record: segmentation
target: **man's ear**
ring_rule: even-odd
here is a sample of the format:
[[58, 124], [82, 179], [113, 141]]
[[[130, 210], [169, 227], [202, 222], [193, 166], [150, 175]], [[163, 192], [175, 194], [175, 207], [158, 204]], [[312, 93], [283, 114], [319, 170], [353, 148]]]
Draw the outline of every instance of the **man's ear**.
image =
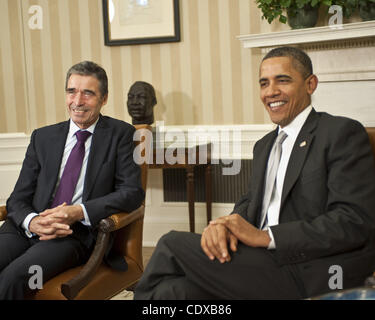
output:
[[313, 94], [317, 87], [319, 82], [317, 76], [315, 74], [311, 74], [306, 80], [307, 88], [307, 92], [311, 95]]
[[102, 106], [106, 105], [108, 100], [108, 94], [106, 94], [103, 98]]

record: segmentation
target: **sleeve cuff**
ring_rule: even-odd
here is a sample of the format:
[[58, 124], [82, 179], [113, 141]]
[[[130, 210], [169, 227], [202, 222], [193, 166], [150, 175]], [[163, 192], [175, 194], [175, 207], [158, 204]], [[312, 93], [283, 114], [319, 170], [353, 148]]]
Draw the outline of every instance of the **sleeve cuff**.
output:
[[35, 217], [39, 215], [36, 213], [31, 213], [27, 215], [27, 216], [24, 220], [22, 224], [22, 227], [25, 231], [26, 236], [30, 238], [31, 238], [37, 234], [33, 234], [35, 233], [30, 232], [29, 227], [30, 221]]
[[84, 225], [87, 226], [89, 226], [91, 227], [91, 222], [90, 222], [88, 214], [86, 209], [84, 205], [82, 204], [79, 205], [82, 207], [84, 215], [84, 220], [79, 221]]
[[276, 249], [275, 241], [273, 235], [273, 234], [270, 228], [269, 227], [267, 231], [271, 239], [271, 240], [269, 244], [267, 249], [269, 250], [273, 250]]

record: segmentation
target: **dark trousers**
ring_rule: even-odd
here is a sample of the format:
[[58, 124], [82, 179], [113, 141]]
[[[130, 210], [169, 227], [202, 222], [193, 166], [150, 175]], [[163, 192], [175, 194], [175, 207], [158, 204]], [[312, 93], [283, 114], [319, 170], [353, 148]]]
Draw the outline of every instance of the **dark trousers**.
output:
[[30, 294], [35, 290], [35, 285], [31, 285], [31, 290], [29, 282], [33, 282], [30, 278], [37, 273], [34, 268], [29, 268], [37, 265], [42, 272], [42, 282], [44, 283], [58, 274], [70, 268], [84, 263], [88, 258], [88, 249], [83, 246], [78, 240], [70, 236], [46, 241], [39, 241], [38, 238], [27, 238], [22, 231], [16, 228], [10, 220], [6, 220], [4, 224], [0, 227], [0, 300], [24, 299], [26, 295]]
[[200, 235], [184, 232], [176, 232], [172, 231], [161, 238], [139, 283], [136, 288], [134, 298], [139, 300], [158, 299], [203, 299], [299, 299], [304, 298], [301, 290], [294, 281], [293, 271], [287, 266], [278, 266], [269, 250], [260, 248], [252, 248], [239, 243], [237, 252], [231, 254], [232, 260], [228, 263], [221, 264], [218, 260], [212, 261], [205, 255], [200, 245]]

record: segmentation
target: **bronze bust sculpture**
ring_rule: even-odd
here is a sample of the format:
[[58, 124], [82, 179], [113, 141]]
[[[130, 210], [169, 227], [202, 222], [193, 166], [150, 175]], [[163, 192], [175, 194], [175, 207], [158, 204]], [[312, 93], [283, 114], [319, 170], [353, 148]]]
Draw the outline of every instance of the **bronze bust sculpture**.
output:
[[132, 124], [147, 124], [151, 125], [154, 121], [153, 107], [157, 104], [157, 100], [155, 95], [155, 91], [152, 85], [146, 82], [140, 81], [136, 81], [130, 88], [128, 94], [127, 106], [129, 115], [132, 117]]

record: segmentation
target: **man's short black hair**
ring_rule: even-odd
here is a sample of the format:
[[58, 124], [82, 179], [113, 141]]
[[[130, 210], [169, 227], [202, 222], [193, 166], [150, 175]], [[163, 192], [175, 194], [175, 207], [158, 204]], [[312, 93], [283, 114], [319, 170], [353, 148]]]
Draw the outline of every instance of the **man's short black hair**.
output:
[[305, 80], [309, 76], [313, 73], [313, 68], [311, 60], [309, 56], [302, 50], [296, 47], [292, 47], [284, 46], [285, 47], [280, 47], [273, 49], [269, 52], [266, 55], [263, 59], [262, 62], [267, 59], [275, 57], [288, 57], [292, 59], [292, 63], [296, 70], [300, 72]]
[[67, 89], [68, 82], [70, 77], [72, 74], [76, 74], [84, 76], [92, 76], [96, 78], [99, 82], [99, 89], [102, 97], [105, 97], [108, 93], [108, 80], [107, 75], [105, 71], [102, 67], [95, 63], [91, 61], [83, 61], [74, 65], [69, 69], [67, 73], [66, 80], [65, 89]]

